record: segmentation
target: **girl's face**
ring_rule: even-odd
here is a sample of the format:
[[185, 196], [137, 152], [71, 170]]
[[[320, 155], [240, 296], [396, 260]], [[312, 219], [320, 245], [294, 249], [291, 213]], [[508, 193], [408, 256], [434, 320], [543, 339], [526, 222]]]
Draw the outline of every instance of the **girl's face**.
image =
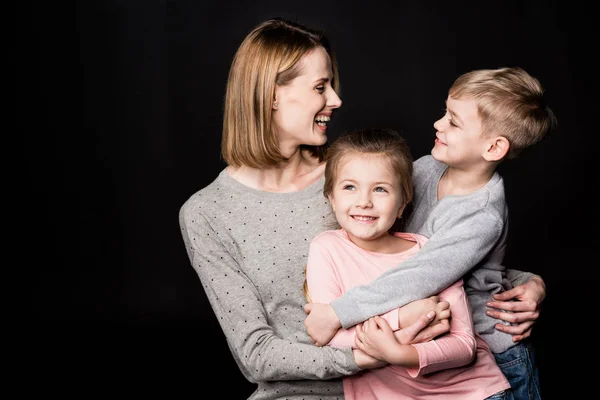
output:
[[276, 87], [273, 119], [280, 148], [284, 155], [289, 155], [296, 151], [299, 145], [308, 145], [319, 146], [325, 144], [327, 140], [326, 131], [328, 122], [334, 110], [340, 107], [342, 103], [339, 97], [331, 85], [333, 74], [329, 56], [323, 47], [317, 47], [300, 61], [301, 74], [286, 85]]
[[363, 249], [375, 251], [378, 246], [375, 240], [388, 237], [388, 231], [402, 214], [404, 205], [399, 184], [399, 178], [392, 170], [387, 159], [378, 154], [361, 154], [354, 152], [343, 157], [337, 170], [332, 193], [329, 198], [333, 210], [340, 225], [347, 233], [351, 241]]

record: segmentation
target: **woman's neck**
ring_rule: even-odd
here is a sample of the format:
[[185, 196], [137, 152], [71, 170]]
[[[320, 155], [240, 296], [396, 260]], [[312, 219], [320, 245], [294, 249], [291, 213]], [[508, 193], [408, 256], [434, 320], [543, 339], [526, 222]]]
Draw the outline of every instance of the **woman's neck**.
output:
[[259, 169], [246, 166], [234, 167], [227, 167], [227, 171], [232, 178], [245, 185], [255, 189], [270, 192], [282, 193], [300, 191], [311, 185], [317, 181], [324, 175], [325, 162], [319, 162], [317, 158], [306, 155], [299, 152], [286, 162], [277, 167], [265, 169]]

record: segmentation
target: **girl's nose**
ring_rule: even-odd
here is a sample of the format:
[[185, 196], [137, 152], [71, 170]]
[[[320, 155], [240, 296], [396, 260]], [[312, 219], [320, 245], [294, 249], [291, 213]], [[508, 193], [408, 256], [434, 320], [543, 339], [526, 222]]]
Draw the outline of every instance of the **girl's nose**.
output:
[[365, 194], [361, 194], [357, 200], [356, 206], [358, 207], [365, 208], [369, 208], [373, 206], [370, 195], [367, 193]]

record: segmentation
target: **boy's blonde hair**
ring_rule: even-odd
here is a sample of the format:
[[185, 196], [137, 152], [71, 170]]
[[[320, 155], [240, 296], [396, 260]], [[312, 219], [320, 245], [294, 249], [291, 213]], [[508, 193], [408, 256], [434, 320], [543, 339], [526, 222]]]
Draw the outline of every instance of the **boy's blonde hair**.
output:
[[513, 159], [525, 149], [537, 143], [550, 131], [556, 126], [556, 119], [552, 111], [545, 103], [542, 86], [538, 80], [519, 67], [506, 68], [477, 70], [466, 73], [457, 78], [449, 90], [448, 95], [456, 99], [465, 98], [472, 98], [476, 100], [478, 105], [478, 112], [482, 122], [482, 134], [489, 136], [503, 136], [510, 142], [510, 148], [506, 158]]
[[[404, 207], [408, 205], [413, 201], [413, 186], [412, 182], [413, 166], [413, 158], [407, 143], [398, 132], [391, 129], [365, 128], [352, 131], [341, 136], [331, 144], [327, 151], [325, 174], [325, 180], [323, 192], [324, 196], [328, 198], [333, 192], [335, 182], [344, 157], [353, 154], [361, 155], [366, 154], [375, 154], [383, 156], [388, 162], [393, 173], [397, 176]], [[305, 298], [310, 302], [307, 283], [305, 278], [303, 288]], [[391, 230], [396, 230], [396, 225]]]
[[[272, 123], [272, 106], [274, 99], [276, 85], [284, 86], [302, 73], [299, 62], [305, 56], [318, 47], [323, 47], [329, 56], [333, 73], [332, 87], [338, 92], [339, 86], [337, 63], [328, 41], [322, 32], [315, 31], [293, 22], [278, 18], [274, 18], [261, 23], [248, 34], [241, 44], [234, 57], [228, 78], [224, 106], [224, 114], [221, 149], [222, 157], [228, 165], [238, 167], [243, 165], [255, 168], [272, 168], [287, 159], [280, 152]], [[321, 146], [303, 146], [321, 161], [324, 157], [325, 145]]]

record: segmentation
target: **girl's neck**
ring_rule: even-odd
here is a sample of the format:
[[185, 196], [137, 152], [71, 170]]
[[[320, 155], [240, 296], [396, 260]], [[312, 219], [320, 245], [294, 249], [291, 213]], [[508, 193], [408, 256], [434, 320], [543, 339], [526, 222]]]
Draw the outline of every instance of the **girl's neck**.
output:
[[352, 242], [357, 246], [366, 251], [383, 254], [395, 254], [404, 252], [411, 248], [415, 245], [415, 242], [396, 236], [391, 233], [387, 233], [375, 239], [369, 240], [362, 240], [352, 236], [346, 232], [349, 239]]

